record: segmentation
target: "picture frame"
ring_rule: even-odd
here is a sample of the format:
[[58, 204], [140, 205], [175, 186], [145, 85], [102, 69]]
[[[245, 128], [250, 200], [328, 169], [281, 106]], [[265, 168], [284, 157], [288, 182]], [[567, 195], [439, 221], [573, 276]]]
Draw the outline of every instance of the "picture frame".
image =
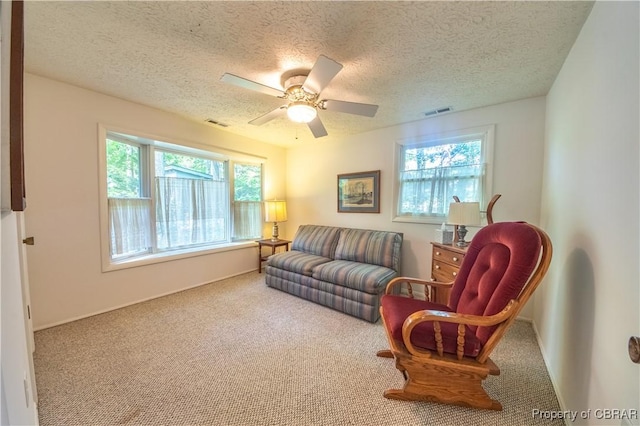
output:
[[345, 174], [339, 174], [337, 177], [337, 211], [340, 213], [380, 213], [380, 170], [362, 172]]

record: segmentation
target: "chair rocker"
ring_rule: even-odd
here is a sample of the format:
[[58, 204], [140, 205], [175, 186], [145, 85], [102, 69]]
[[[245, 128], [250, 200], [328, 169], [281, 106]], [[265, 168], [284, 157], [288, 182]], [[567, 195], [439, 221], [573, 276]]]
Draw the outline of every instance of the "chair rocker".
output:
[[[548, 235], [541, 229], [523, 222], [501, 222], [489, 225], [479, 230], [471, 242], [454, 283], [444, 283], [405, 277], [395, 278], [388, 284], [382, 297], [380, 310], [390, 349], [379, 351], [376, 355], [395, 359], [396, 368], [403, 373], [405, 380], [403, 388], [385, 390], [384, 396], [391, 399], [435, 402], [483, 409], [502, 410], [500, 402], [489, 397], [481, 383], [489, 375], [500, 375], [500, 370], [489, 356], [547, 272], [552, 256], [552, 246]], [[431, 302], [429, 297], [431, 287], [451, 289], [448, 306]], [[423, 286], [425, 299], [414, 297], [413, 285]], [[406, 295], [399, 294], [402, 284], [406, 284]]]

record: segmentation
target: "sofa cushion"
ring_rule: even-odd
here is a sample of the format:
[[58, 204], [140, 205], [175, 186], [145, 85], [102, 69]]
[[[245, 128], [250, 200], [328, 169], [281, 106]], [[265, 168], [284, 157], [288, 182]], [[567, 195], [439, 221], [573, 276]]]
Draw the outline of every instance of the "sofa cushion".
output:
[[341, 229], [339, 238], [335, 252], [335, 259], [366, 263], [383, 266], [398, 271], [402, 238], [402, 234], [392, 232], [356, 229]]
[[397, 275], [396, 271], [390, 268], [381, 266], [357, 262], [353, 262], [344, 260], [336, 260], [318, 265], [313, 270], [313, 278], [318, 280], [336, 284], [368, 293], [373, 294], [377, 294], [383, 291], [389, 281]]
[[275, 254], [269, 257], [267, 265], [277, 268], [304, 275], [311, 276], [315, 266], [332, 261], [332, 259], [302, 252], [294, 250]]
[[301, 225], [296, 232], [292, 245], [292, 250], [311, 254], [319, 256], [333, 258], [340, 228], [334, 227], [314, 225]]

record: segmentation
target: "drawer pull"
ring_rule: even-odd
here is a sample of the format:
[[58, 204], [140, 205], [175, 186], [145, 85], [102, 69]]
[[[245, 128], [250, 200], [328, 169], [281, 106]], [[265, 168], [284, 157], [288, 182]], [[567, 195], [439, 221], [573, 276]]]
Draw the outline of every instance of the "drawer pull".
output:
[[440, 265], [435, 265], [435, 269], [440, 269]]
[[457, 272], [453, 271], [455, 272], [452, 272], [452, 274], [453, 276], [457, 276]]
[[459, 260], [458, 258], [454, 256], [452, 259], [455, 263], [456, 262]]
[[437, 250], [435, 254], [438, 256], [439, 256], [442, 254], [438, 251]]

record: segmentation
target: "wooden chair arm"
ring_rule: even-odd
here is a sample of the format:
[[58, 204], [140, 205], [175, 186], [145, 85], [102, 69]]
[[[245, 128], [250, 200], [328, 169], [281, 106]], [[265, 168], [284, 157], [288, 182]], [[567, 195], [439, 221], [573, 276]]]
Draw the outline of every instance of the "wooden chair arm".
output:
[[442, 336], [440, 322], [445, 322], [458, 324], [457, 355], [458, 359], [462, 359], [464, 347], [466, 330], [465, 325], [476, 326], [493, 326], [508, 320], [517, 309], [518, 303], [516, 300], [511, 300], [501, 312], [491, 316], [481, 316], [442, 311], [430, 310], [419, 311], [412, 314], [404, 321], [402, 332], [403, 342], [410, 353], [415, 356], [423, 356], [430, 357], [431, 353], [427, 351], [418, 349], [411, 343], [410, 337], [413, 330], [418, 324], [425, 322], [433, 322], [437, 351], [440, 356], [443, 356]]
[[431, 286], [443, 288], [449, 288], [453, 285], [453, 281], [448, 283], [435, 281], [425, 280], [417, 278], [405, 277], [396, 277], [390, 281], [387, 285], [385, 290], [385, 294], [393, 294], [393, 287], [404, 283], [408, 284], [407, 289], [408, 297], [413, 298], [413, 292], [411, 284], [415, 284], [425, 286]]

